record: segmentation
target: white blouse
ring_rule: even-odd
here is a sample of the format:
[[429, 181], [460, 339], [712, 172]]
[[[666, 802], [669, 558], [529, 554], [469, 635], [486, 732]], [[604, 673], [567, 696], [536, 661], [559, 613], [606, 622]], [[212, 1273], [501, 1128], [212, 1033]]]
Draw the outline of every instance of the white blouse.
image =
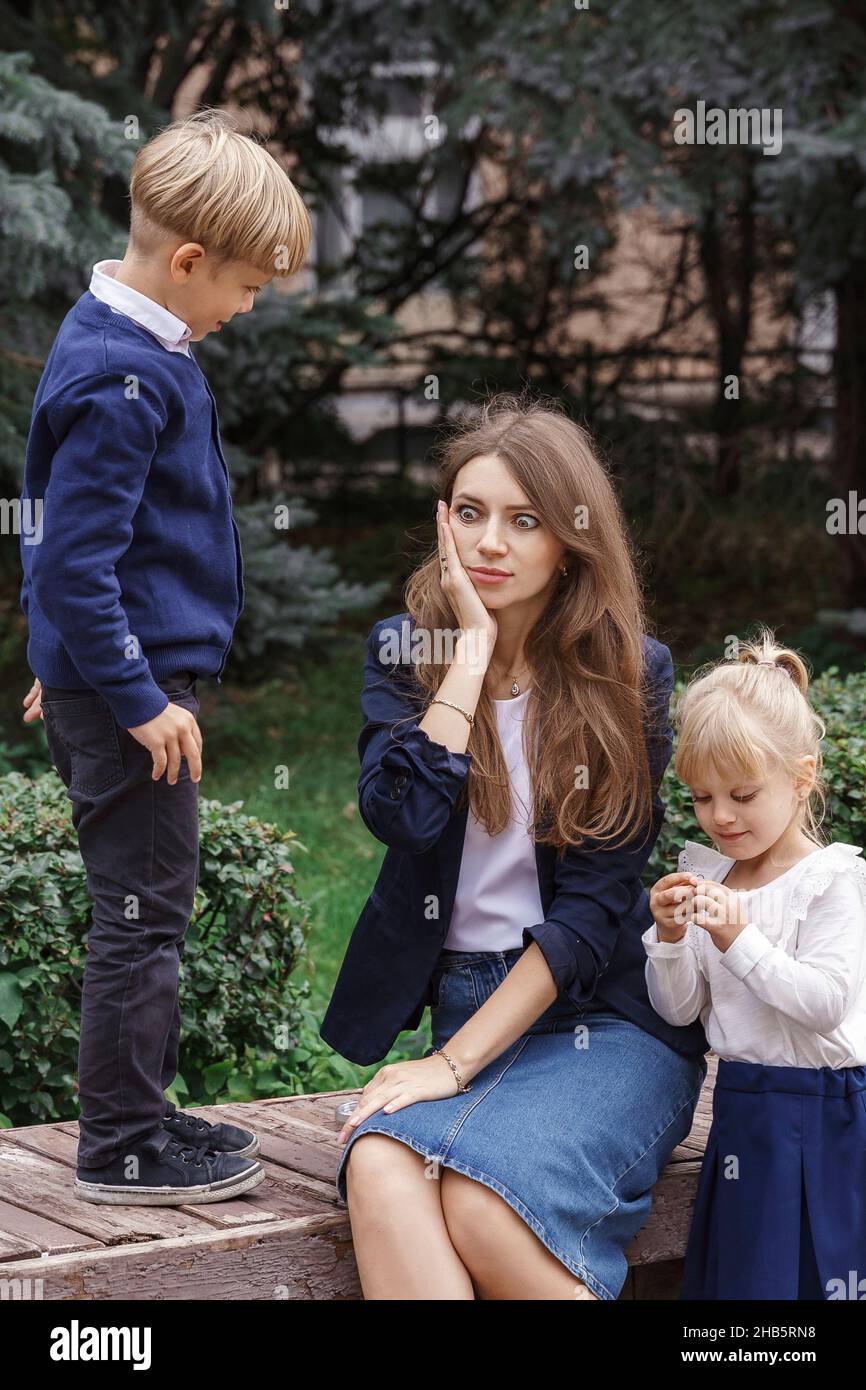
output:
[[[841, 1068], [866, 1064], [866, 868], [859, 847], [836, 841], [809, 854], [765, 886], [739, 891], [746, 900], [746, 925], [725, 952], [717, 949], [707, 931], [690, 921], [680, 942], [659, 942], [655, 922], [642, 936], [647, 956], [645, 974], [651, 1004], [667, 1022], [683, 1026], [700, 1017], [710, 1046], [720, 1058], [781, 1066]], [[679, 869], [721, 883], [736, 861], [707, 846], [688, 840], [679, 856]]]
[[514, 698], [494, 701], [499, 735], [511, 783], [512, 813], [508, 826], [492, 837], [469, 810], [455, 901], [443, 947], [450, 950], [471, 951], [501, 951], [523, 946], [523, 928], [544, 921], [539, 888], [534, 842], [528, 828], [531, 809], [531, 778], [522, 747], [522, 730], [529, 688]]

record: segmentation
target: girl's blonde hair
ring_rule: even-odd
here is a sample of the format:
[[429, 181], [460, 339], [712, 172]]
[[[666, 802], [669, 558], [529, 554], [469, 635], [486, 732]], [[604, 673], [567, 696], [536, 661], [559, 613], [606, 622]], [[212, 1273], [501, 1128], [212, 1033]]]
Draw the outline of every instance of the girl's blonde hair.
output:
[[[556, 401], [533, 400], [527, 387], [522, 397], [505, 392], [486, 400], [477, 419], [460, 418], [451, 437], [441, 444], [439, 496], [450, 504], [459, 470], [478, 455], [498, 455], [550, 532], [565, 548], [566, 570], [525, 644], [525, 656], [534, 676], [527, 702], [523, 733], [534, 798], [534, 839], [557, 847], [560, 853], [592, 836], [604, 844], [652, 818], [652, 788], [647, 741], [649, 724], [658, 719], [657, 692], [645, 692], [641, 638], [645, 628], [644, 610], [628, 532], [614, 488], [586, 430], [569, 418]], [[492, 835], [507, 827], [512, 810], [510, 785], [490, 690], [483, 686], [467, 748], [473, 759], [469, 777], [459, 796]], [[441, 588], [438, 548], [436, 544], [410, 578], [405, 593], [405, 606], [418, 625], [429, 632], [457, 627], [456, 617]], [[424, 709], [448, 672], [448, 663], [418, 662], [419, 709]], [[578, 507], [587, 507], [590, 524], [577, 530], [575, 516]]]
[[200, 243], [219, 265], [229, 261], [243, 261], [279, 278], [293, 275], [303, 263], [313, 234], [309, 213], [290, 178], [264, 146], [238, 130], [233, 116], [220, 109], [205, 109], [165, 127], [139, 150], [134, 162], [130, 182], [130, 243], [135, 252], [150, 256], [169, 234]]
[[[673, 722], [678, 734], [674, 762], [675, 774], [686, 784], [699, 787], [706, 771], [743, 780], [762, 780], [768, 771], [781, 769], [794, 780], [805, 774], [798, 761], [807, 754], [816, 757], [815, 782], [796, 813], [801, 832], [819, 847], [827, 843], [820, 829], [826, 809], [826, 794], [821, 778], [823, 759], [821, 744], [827, 728], [807, 699], [809, 672], [799, 653], [776, 643], [774, 632], [762, 626], [753, 640], [738, 643], [736, 659], [725, 659], [697, 671], [674, 704]], [[817, 816], [814, 801], [821, 806]]]

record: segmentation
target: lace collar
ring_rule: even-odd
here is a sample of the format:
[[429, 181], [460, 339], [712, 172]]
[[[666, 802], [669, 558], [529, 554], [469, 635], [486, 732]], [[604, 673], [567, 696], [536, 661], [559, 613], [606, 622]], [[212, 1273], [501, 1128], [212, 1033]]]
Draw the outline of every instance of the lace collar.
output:
[[[761, 889], [739, 890], [749, 894], [767, 893], [776, 900], [776, 912], [759, 914], [758, 928], [773, 942], [785, 946], [795, 937], [798, 925], [806, 916], [812, 899], [825, 891], [838, 872], [852, 873], [860, 887], [862, 901], [866, 910], [866, 868], [860, 847], [841, 842], [833, 842], [808, 854]], [[679, 856], [679, 871], [697, 874], [720, 883], [735, 860], [706, 845], [687, 840]]]

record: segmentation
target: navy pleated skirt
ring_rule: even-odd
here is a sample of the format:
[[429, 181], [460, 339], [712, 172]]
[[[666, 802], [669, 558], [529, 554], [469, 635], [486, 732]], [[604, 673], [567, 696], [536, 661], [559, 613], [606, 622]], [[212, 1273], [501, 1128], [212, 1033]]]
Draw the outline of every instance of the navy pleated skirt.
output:
[[713, 1099], [713, 1117], [700, 1175], [686, 1255], [681, 1298], [689, 1300], [819, 1300], [857, 1298], [858, 1281], [866, 1277], [866, 1066], [833, 1069], [772, 1066], [720, 1059]]

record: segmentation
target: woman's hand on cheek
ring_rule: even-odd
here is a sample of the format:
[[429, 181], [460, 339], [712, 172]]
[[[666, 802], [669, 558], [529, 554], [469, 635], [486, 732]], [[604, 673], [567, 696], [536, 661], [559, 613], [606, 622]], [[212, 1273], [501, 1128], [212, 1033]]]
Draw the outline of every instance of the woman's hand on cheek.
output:
[[437, 505], [437, 532], [440, 568], [440, 578], [443, 592], [450, 603], [462, 632], [477, 631], [485, 634], [489, 650], [481, 654], [484, 660], [489, 660], [497, 637], [498, 627], [495, 617], [485, 607], [469, 575], [461, 562], [448, 518], [448, 507], [441, 499]]
[[417, 1101], [447, 1098], [457, 1093], [457, 1084], [453, 1072], [443, 1057], [435, 1054], [421, 1059], [387, 1065], [381, 1069], [361, 1091], [358, 1105], [338, 1136], [338, 1142], [345, 1143], [363, 1119], [379, 1110], [391, 1113]]

